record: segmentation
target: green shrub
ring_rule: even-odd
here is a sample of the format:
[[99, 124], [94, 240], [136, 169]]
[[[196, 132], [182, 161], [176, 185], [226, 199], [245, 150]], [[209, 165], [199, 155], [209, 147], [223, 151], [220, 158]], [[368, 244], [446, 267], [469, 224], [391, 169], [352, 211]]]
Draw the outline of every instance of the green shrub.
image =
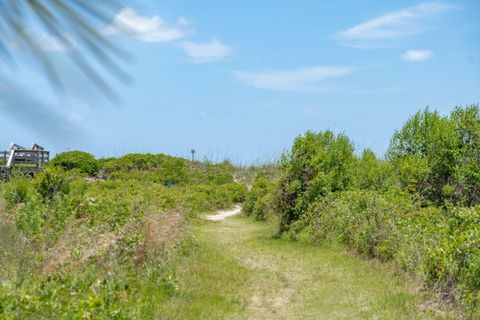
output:
[[458, 208], [451, 210], [448, 219], [444, 225], [442, 236], [437, 245], [429, 248], [426, 260], [426, 268], [427, 278], [431, 284], [442, 290], [444, 294], [449, 295], [464, 304], [474, 317], [480, 316], [480, 210], [480, 206], [470, 208]]
[[330, 131], [315, 133], [309, 131], [305, 135], [297, 137], [294, 142], [291, 152], [284, 154], [282, 161], [284, 176], [281, 180], [277, 209], [281, 219], [280, 229], [284, 231], [288, 230], [292, 222], [298, 219], [305, 213], [309, 206], [317, 197], [325, 195], [330, 192], [347, 190], [353, 186], [353, 169], [355, 158], [353, 153], [354, 148], [352, 143], [345, 134], [335, 134]]
[[31, 191], [31, 180], [23, 175], [15, 175], [11, 177], [11, 178], [5, 189], [5, 198], [10, 206], [14, 206], [20, 203], [26, 202], [29, 198]]
[[356, 162], [354, 168], [354, 179], [356, 188], [363, 190], [370, 190], [385, 191], [397, 187], [397, 181], [390, 163], [386, 161], [378, 159], [373, 151], [367, 149], [363, 151], [361, 157]]
[[[358, 253], [373, 258], [378, 258], [382, 260], [391, 260], [400, 245], [399, 232], [396, 224], [402, 217], [404, 208], [400, 207], [397, 203], [388, 201], [385, 197], [376, 192], [370, 191], [348, 191], [340, 193], [333, 193], [321, 198], [313, 204], [305, 216], [308, 220], [303, 222], [303, 225], [313, 224], [316, 228], [307, 230], [315, 241], [319, 243], [327, 243], [338, 242], [354, 250]], [[302, 232], [297, 226], [295, 232]]]
[[100, 159], [100, 165], [102, 174], [112, 180], [129, 180], [148, 181], [156, 183], [161, 183], [169, 188], [180, 185], [197, 184], [207, 184], [218, 185], [229, 184], [234, 182], [232, 173], [233, 169], [231, 164], [227, 162], [216, 164], [196, 162], [192, 163], [182, 158], [172, 157], [162, 154], [129, 154], [119, 158]]
[[59, 153], [52, 159], [51, 163], [54, 167], [58, 167], [63, 169], [67, 171], [72, 170], [76, 170], [82, 173], [92, 176], [97, 174], [99, 170], [99, 166], [97, 161], [94, 156], [88, 153], [80, 151], [69, 151], [67, 152]]
[[449, 116], [441, 116], [438, 112], [427, 109], [417, 113], [408, 120], [401, 130], [395, 132], [390, 144], [387, 155], [397, 172], [404, 187], [431, 202], [440, 205], [450, 203], [469, 206], [480, 204], [480, 146], [480, 110], [478, 104], [463, 108], [457, 106]]
[[480, 207], [464, 208], [457, 208], [446, 211], [440, 208], [432, 207], [421, 208], [411, 204], [408, 198], [400, 194], [385, 195], [371, 191], [347, 191], [339, 193], [332, 193], [317, 200], [302, 217], [293, 224], [289, 231], [290, 239], [303, 238], [324, 245], [339, 243], [361, 255], [386, 261], [392, 261], [404, 270], [422, 275], [428, 283], [443, 295], [464, 306], [465, 310], [475, 318], [480, 315]]
[[264, 174], [258, 174], [254, 181], [251, 189], [248, 193], [245, 199], [243, 206], [243, 212], [248, 216], [252, 216], [256, 219], [260, 221], [266, 220], [268, 216], [273, 213], [273, 202], [274, 200], [270, 193], [270, 191], [274, 185], [267, 178]]
[[423, 276], [427, 284], [464, 306], [473, 319], [480, 317], [480, 209], [480, 110], [478, 104], [465, 107], [457, 107], [447, 117], [427, 108], [411, 117], [400, 130], [396, 131], [388, 148], [386, 160], [379, 160], [372, 151], [366, 149], [360, 157], [354, 157], [352, 142], [344, 135], [336, 135], [329, 131], [318, 133], [309, 132], [296, 138], [291, 150], [282, 157], [282, 173], [279, 184], [269, 190], [262, 180], [257, 181], [248, 195], [244, 207], [245, 213], [263, 218], [267, 210], [273, 210], [280, 218], [279, 232], [293, 239], [305, 239], [322, 244], [338, 243], [363, 256], [393, 262], [403, 269]]
[[68, 177], [65, 173], [57, 169], [49, 168], [44, 170], [36, 175], [33, 181], [33, 184], [37, 192], [45, 199], [49, 199], [53, 198], [56, 194], [67, 194], [70, 190], [70, 186], [69, 184], [72, 179]]

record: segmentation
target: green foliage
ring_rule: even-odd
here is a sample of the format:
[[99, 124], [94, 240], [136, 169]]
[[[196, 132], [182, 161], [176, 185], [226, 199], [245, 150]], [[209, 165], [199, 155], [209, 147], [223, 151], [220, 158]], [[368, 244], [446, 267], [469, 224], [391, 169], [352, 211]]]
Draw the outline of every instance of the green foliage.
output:
[[14, 174], [5, 188], [5, 198], [9, 206], [13, 206], [27, 201], [29, 197], [31, 189], [32, 189], [30, 179], [23, 175], [18, 174]]
[[162, 154], [129, 154], [117, 159], [113, 158], [99, 160], [102, 174], [109, 179], [116, 180], [128, 180], [132, 179], [162, 183], [167, 186], [193, 184], [210, 184], [219, 185], [233, 183], [232, 166], [228, 163], [215, 164], [205, 163], [191, 162], [181, 158], [172, 157]]
[[99, 160], [100, 167], [104, 174], [108, 175], [113, 172], [121, 172], [144, 171], [152, 171], [163, 166], [166, 161], [178, 159], [179, 161], [184, 159], [175, 158], [162, 154], [128, 154], [119, 158], [108, 158]]
[[426, 109], [416, 114], [408, 120], [401, 130], [394, 133], [387, 155], [397, 171], [404, 188], [416, 193], [427, 201], [442, 205], [448, 203], [471, 206], [480, 203], [480, 196], [478, 190], [480, 190], [480, 113], [478, 105], [474, 105], [464, 108], [458, 107], [448, 116], [443, 117], [437, 112]]
[[269, 191], [273, 188], [273, 185], [267, 178], [264, 174], [258, 174], [254, 181], [251, 189], [248, 193], [244, 202], [243, 207], [243, 212], [248, 216], [252, 216], [256, 219], [262, 221], [267, 219], [267, 217], [273, 213], [273, 202], [274, 200]]
[[[437, 285], [447, 295], [452, 295], [468, 308], [474, 317], [480, 317], [480, 239], [478, 235], [480, 234], [480, 206], [471, 208], [458, 208], [450, 211], [449, 217], [440, 229], [442, 233], [441, 237], [436, 245], [429, 248], [426, 263], [426, 268], [427, 278], [432, 285]], [[456, 289], [452, 293], [452, 287]]]
[[296, 224], [312, 224], [317, 227], [311, 233], [316, 242], [339, 242], [361, 254], [369, 257], [384, 260], [389, 260], [397, 249], [398, 243], [394, 238], [397, 234], [394, 225], [400, 213], [395, 203], [389, 201], [374, 191], [348, 191], [343, 193], [332, 193], [316, 202], [312, 206], [307, 214], [309, 221], [300, 221]]
[[82, 173], [92, 176], [97, 174], [99, 169], [98, 163], [94, 156], [88, 153], [80, 151], [69, 151], [67, 152], [59, 153], [52, 159], [51, 163], [54, 167], [58, 167], [64, 170], [76, 170]]
[[295, 139], [291, 152], [284, 155], [282, 161], [284, 176], [281, 181], [281, 188], [278, 201], [282, 230], [288, 230], [290, 224], [301, 216], [307, 209], [310, 203], [319, 197], [331, 192], [347, 190], [353, 185], [354, 148], [352, 142], [343, 134], [336, 135], [330, 131], [317, 133], [309, 132]]
[[[178, 290], [175, 268], [178, 259], [194, 245], [187, 243], [186, 221], [199, 213], [229, 208], [245, 199], [247, 187], [233, 182], [229, 164], [192, 164], [183, 159], [159, 155], [131, 155], [120, 158], [99, 161], [106, 179], [85, 179], [83, 162], [64, 167], [65, 158], [79, 159], [68, 152], [68, 157], [63, 154], [56, 159], [54, 165], [37, 174], [33, 179], [17, 174], [2, 187], [9, 209], [10, 233], [25, 242], [20, 249], [6, 246], [5, 252], [19, 251], [16, 261], [0, 255], [0, 318], [28, 318], [34, 315], [39, 318], [132, 319], [152, 318], [158, 307]], [[174, 185], [165, 185], [170, 180]]]
[[463, 306], [467, 314], [474, 318], [480, 316], [480, 245], [479, 241], [480, 229], [480, 110], [478, 104], [466, 107], [457, 107], [447, 116], [442, 116], [437, 112], [426, 109], [412, 116], [399, 131], [395, 132], [389, 147], [386, 160], [379, 160], [372, 151], [366, 149], [360, 157], [354, 156], [352, 143], [345, 135], [336, 135], [329, 131], [318, 133], [309, 132], [296, 138], [290, 152], [284, 155], [282, 161], [282, 177], [270, 190], [260, 178], [253, 187], [246, 200], [244, 211], [250, 215], [261, 214], [266, 207], [275, 212], [280, 218], [279, 232], [293, 239], [303, 238], [322, 244], [340, 244], [363, 256], [393, 262], [406, 271], [422, 275], [429, 285]]
[[36, 175], [33, 184], [37, 192], [45, 199], [52, 199], [55, 195], [60, 194], [66, 194], [70, 191], [69, 181], [69, 177], [63, 172], [57, 169], [52, 168], [48, 168], [44, 170]]
[[366, 148], [363, 152], [361, 157], [356, 162], [354, 168], [355, 185], [357, 189], [366, 190], [386, 191], [396, 187], [396, 181], [391, 164], [383, 160], [378, 160], [374, 152]]
[[398, 194], [383, 194], [373, 191], [347, 191], [339, 193], [332, 193], [316, 201], [302, 217], [291, 226], [289, 233], [290, 238], [305, 238], [323, 245], [339, 243], [361, 255], [385, 261], [392, 261], [404, 270], [422, 275], [428, 284], [436, 288], [442, 295], [463, 305], [465, 311], [473, 318], [480, 316], [480, 283], [479, 279], [480, 271], [480, 207], [458, 208], [447, 211], [437, 207], [421, 208], [412, 204], [408, 197]]

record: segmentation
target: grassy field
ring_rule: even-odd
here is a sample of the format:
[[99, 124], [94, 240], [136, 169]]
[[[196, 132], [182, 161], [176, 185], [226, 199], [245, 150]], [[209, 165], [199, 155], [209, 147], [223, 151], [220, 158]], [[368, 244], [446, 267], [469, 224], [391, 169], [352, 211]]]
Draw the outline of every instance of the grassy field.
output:
[[197, 243], [190, 255], [183, 258], [178, 271], [178, 293], [164, 304], [157, 317], [164, 319], [434, 319], [449, 319], [455, 317], [448, 310], [442, 309], [425, 293], [420, 292], [417, 282], [404, 276], [396, 275], [389, 266], [372, 260], [367, 261], [348, 254], [338, 248], [327, 249], [301, 242], [272, 238], [275, 229], [272, 224], [255, 222], [243, 216], [235, 216], [219, 222], [197, 222], [194, 227]]

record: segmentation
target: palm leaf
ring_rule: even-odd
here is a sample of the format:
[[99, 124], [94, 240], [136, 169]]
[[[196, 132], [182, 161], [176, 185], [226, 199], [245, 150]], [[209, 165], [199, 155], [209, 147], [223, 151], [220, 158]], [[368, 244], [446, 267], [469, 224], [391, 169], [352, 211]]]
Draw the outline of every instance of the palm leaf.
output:
[[72, 47], [72, 39], [81, 50], [72, 50], [67, 53], [71, 60], [92, 83], [104, 94], [111, 99], [116, 99], [116, 94], [94, 66], [95, 62], [103, 66], [108, 72], [119, 80], [125, 82], [129, 81], [129, 77], [118, 64], [130, 58], [129, 54], [114, 44], [99, 31], [103, 25], [110, 23], [115, 12], [121, 5], [114, 0], [93, 1], [89, 0], [5, 0], [0, 2], [0, 54], [4, 61], [13, 61], [12, 46], [27, 49], [43, 69], [51, 84], [58, 88], [63, 88], [63, 83], [51, 55], [44, 51], [38, 41], [35, 34], [30, 31], [31, 25], [40, 24], [48, 34], [55, 37], [64, 47]]

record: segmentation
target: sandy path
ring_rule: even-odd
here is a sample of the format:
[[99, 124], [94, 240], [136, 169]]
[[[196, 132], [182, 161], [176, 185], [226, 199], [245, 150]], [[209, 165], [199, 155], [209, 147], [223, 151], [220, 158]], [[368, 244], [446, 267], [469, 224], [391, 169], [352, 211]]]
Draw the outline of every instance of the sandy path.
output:
[[232, 209], [230, 210], [220, 211], [213, 215], [208, 215], [204, 218], [211, 221], [219, 221], [223, 220], [228, 217], [232, 216], [241, 212], [241, 206], [237, 205]]

